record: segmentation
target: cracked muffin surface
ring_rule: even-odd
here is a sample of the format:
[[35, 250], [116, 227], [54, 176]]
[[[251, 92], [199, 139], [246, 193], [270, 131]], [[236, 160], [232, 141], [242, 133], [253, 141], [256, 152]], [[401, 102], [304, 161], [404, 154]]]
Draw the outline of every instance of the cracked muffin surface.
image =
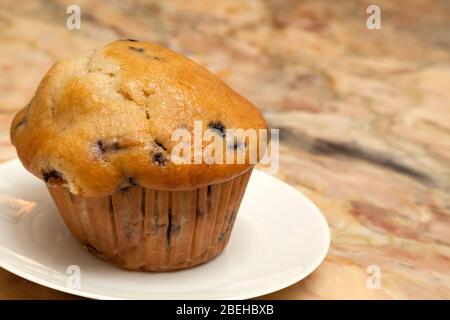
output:
[[[119, 189], [134, 185], [161, 190], [184, 190], [231, 179], [253, 166], [247, 161], [243, 164], [175, 164], [171, 159], [171, 152], [178, 142], [171, 139], [173, 130], [185, 128], [194, 136], [194, 121], [201, 121], [202, 131], [211, 130], [224, 140], [227, 128], [252, 129], [266, 129], [267, 125], [260, 112], [247, 100], [235, 92], [216, 76], [187, 58], [168, 49], [152, 43], [132, 40], [118, 40], [99, 49], [89, 51], [55, 63], [42, 80], [29, 104], [16, 114], [11, 127], [11, 139], [23, 164], [29, 171], [49, 184], [66, 186], [74, 194], [94, 197], [108, 195]], [[240, 141], [230, 147], [240, 150]], [[203, 147], [211, 143], [204, 141]]]

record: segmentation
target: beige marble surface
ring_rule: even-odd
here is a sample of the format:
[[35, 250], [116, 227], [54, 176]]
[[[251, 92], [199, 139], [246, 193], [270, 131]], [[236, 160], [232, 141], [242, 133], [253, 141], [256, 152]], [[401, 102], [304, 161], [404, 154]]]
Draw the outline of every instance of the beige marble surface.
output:
[[[311, 198], [325, 214], [332, 230], [332, 244], [325, 262], [308, 278], [288, 288], [264, 297], [292, 299], [379, 298], [395, 299], [412, 298], [450, 299], [450, 3], [446, 1], [377, 1], [382, 11], [382, 29], [369, 31], [366, 27], [368, 1], [249, 1], [188, 0], [165, 1], [39, 1], [4, 0], [0, 4], [0, 162], [15, 158], [15, 152], [9, 141], [9, 124], [15, 111], [28, 102], [43, 74], [55, 60], [118, 38], [134, 38], [159, 42], [190, 57], [218, 74], [233, 87], [261, 108], [272, 127], [281, 129], [280, 168], [278, 176]], [[31, 283], [0, 269], [0, 298], [69, 298], [73, 297]], [[79, 3], [82, 11], [82, 30], [69, 30], [65, 28], [66, 6]], [[381, 270], [381, 289], [367, 289], [367, 267], [376, 264]]]

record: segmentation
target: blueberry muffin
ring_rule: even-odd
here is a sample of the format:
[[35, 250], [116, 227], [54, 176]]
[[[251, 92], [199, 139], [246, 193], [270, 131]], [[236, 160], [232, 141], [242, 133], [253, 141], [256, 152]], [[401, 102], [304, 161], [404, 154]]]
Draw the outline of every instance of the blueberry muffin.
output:
[[[16, 114], [11, 126], [11, 139], [25, 168], [45, 182], [58, 209], [71, 233], [90, 251], [126, 269], [153, 271], [162, 271], [186, 268], [208, 261], [219, 254], [227, 244], [248, 181], [255, 163], [250, 160], [249, 140], [227, 139], [229, 128], [267, 130], [266, 122], [256, 107], [207, 70], [185, 57], [159, 45], [129, 39], [116, 41], [96, 50], [92, 50], [55, 63], [42, 80], [29, 104]], [[179, 141], [174, 140], [173, 133], [180, 129], [194, 137], [197, 131], [212, 133], [222, 146], [222, 151], [234, 150], [236, 156], [242, 152], [244, 161], [237, 163], [195, 161], [198, 151], [191, 142], [184, 155], [189, 161], [176, 161], [173, 155]], [[258, 135], [257, 160], [264, 151], [265, 146], [264, 135]], [[200, 151], [210, 143], [201, 140]]]

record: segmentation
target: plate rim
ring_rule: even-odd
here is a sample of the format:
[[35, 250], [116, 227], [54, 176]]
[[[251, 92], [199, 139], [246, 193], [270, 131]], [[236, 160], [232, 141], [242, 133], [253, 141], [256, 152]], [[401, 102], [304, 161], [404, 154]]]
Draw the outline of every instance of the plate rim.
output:
[[[329, 251], [331, 243], [331, 234], [329, 225], [324, 215], [318, 207], [307, 197], [301, 192], [289, 184], [273, 175], [268, 174], [257, 168], [253, 171], [263, 175], [267, 178], [275, 180], [294, 192], [315, 211], [320, 221], [320, 225], [323, 227], [324, 239], [322, 240], [324, 244], [323, 249], [317, 257], [314, 262], [296, 276], [289, 278], [284, 281], [280, 281], [271, 286], [264, 287], [264, 289], [258, 290], [251, 294], [233, 295], [229, 297], [225, 297], [214, 299], [193, 299], [196, 300], [242, 300], [256, 298], [284, 289], [304, 279], [313, 273], [325, 259]], [[94, 293], [80, 289], [74, 289], [63, 285], [55, 284], [21, 270], [18, 268], [6, 263], [0, 258], [0, 267], [20, 277], [37, 284], [62, 292], [71, 294], [80, 297], [103, 300], [130, 300], [131, 298], [121, 297], [117, 297]], [[0, 163], [0, 168], [6, 165], [13, 165], [16, 163], [23, 167], [20, 159], [16, 158]], [[150, 298], [149, 300], [182, 300], [184, 299], [158, 298]], [[6, 248], [0, 247], [0, 251]], [[132, 300], [140, 300], [138, 299], [131, 299]], [[24, 167], [23, 169], [28, 172]]]

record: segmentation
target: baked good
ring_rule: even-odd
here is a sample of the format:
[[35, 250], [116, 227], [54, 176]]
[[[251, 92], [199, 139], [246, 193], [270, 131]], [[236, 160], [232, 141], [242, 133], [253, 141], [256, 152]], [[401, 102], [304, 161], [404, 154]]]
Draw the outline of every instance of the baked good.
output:
[[[124, 268], [154, 271], [163, 271], [189, 267], [209, 260], [221, 252], [228, 241], [237, 212], [253, 167], [245, 141], [235, 141], [232, 145], [226, 140], [227, 128], [234, 128], [258, 130], [267, 129], [267, 124], [257, 108], [204, 68], [185, 57], [159, 45], [129, 39], [116, 41], [96, 50], [85, 52], [55, 63], [42, 80], [29, 104], [16, 115], [11, 126], [11, 139], [25, 168], [45, 182], [65, 222], [72, 233], [81, 243], [92, 251]], [[223, 143], [223, 150], [234, 149], [236, 153], [244, 152], [245, 163], [178, 163], [174, 161], [173, 152], [179, 142], [173, 140], [173, 134], [177, 129], [195, 135], [196, 121], [203, 132], [212, 131]], [[258, 158], [267, 141], [258, 144]], [[191, 161], [197, 152], [191, 148]], [[209, 144], [202, 140], [202, 150]]]

